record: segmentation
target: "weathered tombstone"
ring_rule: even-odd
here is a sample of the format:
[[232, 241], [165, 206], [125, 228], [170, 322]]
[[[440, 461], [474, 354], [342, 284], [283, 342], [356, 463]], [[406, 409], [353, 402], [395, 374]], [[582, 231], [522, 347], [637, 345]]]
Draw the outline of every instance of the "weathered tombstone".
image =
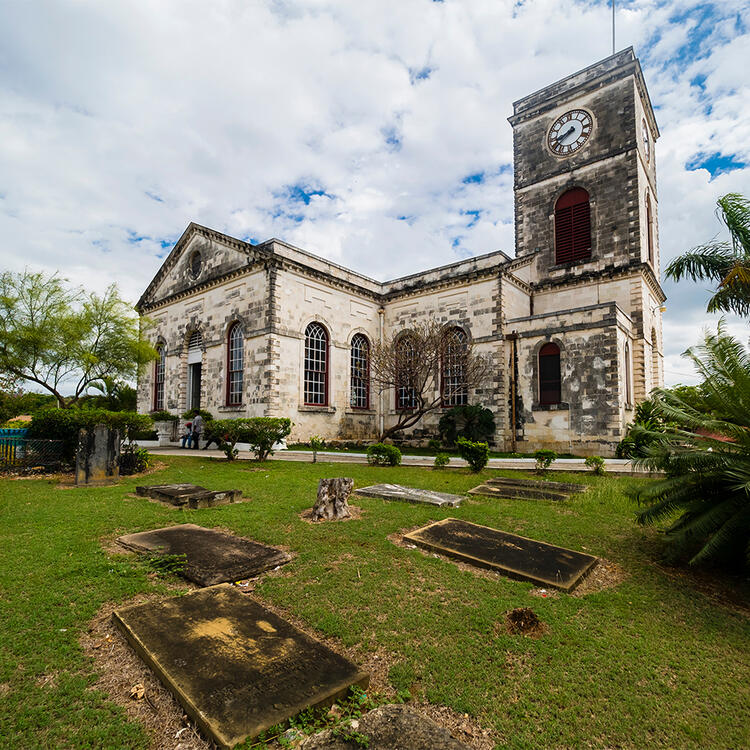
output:
[[356, 489], [356, 494], [361, 496], [414, 503], [434, 505], [440, 507], [459, 507], [464, 497], [459, 495], [415, 488], [394, 484], [385, 483]]
[[316, 502], [312, 510], [312, 520], [337, 520], [351, 517], [348, 503], [348, 499], [353, 489], [354, 482], [353, 478], [337, 477], [329, 479], [324, 478], [319, 480]]
[[80, 429], [76, 457], [76, 466], [75, 481], [76, 485], [99, 485], [112, 483], [119, 480], [119, 472], [120, 438], [119, 431], [111, 429], [104, 425], [100, 424], [91, 429]]
[[346, 658], [338, 654], [230, 584], [221, 584], [159, 602], [149, 602], [114, 611], [113, 619], [132, 646], [210, 739], [222, 748], [233, 747], [310, 707], [325, 706], [346, 696], [352, 684], [367, 688], [370, 676]]

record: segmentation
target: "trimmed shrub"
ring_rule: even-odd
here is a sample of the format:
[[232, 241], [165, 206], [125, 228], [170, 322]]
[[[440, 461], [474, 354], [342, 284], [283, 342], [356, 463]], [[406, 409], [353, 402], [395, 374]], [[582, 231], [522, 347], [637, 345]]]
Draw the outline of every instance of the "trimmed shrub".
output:
[[434, 460], [434, 469], [441, 469], [445, 467], [450, 461], [450, 456], [445, 453], [437, 453]]
[[474, 405], [456, 406], [442, 416], [439, 422], [438, 428], [443, 441], [447, 445], [456, 445], [459, 437], [472, 441], [487, 442], [493, 438], [495, 430], [494, 414], [479, 404]]
[[178, 421], [179, 417], [165, 410], [160, 410], [158, 411], [154, 411], [149, 413], [149, 415], [154, 422], [161, 421]]
[[394, 466], [401, 464], [402, 452], [395, 446], [382, 443], [377, 443], [368, 447], [367, 452], [367, 459], [369, 464], [383, 466], [387, 465]]
[[489, 445], [485, 442], [478, 442], [472, 441], [459, 437], [456, 442], [460, 456], [467, 461], [471, 470], [476, 473], [480, 472], [487, 464], [489, 459]]
[[535, 452], [534, 456], [536, 463], [536, 472], [543, 475], [546, 471], [557, 458], [557, 454], [555, 451], [542, 449]]
[[310, 436], [310, 446], [312, 450], [313, 456], [313, 463], [315, 463], [317, 459], [317, 452], [324, 447], [325, 441], [317, 435]]
[[153, 425], [151, 417], [133, 412], [114, 412], [98, 409], [48, 409], [41, 410], [34, 415], [27, 434], [27, 438], [63, 440], [63, 460], [71, 464], [74, 460], [78, 442], [78, 433], [81, 428], [91, 429], [98, 424], [103, 424], [110, 428], [119, 430], [122, 438], [129, 439], [138, 432], [150, 429]]
[[594, 455], [586, 458], [584, 462], [586, 467], [590, 468], [595, 475], [601, 476], [606, 474], [605, 467], [605, 462], [603, 458], [599, 456]]
[[249, 443], [254, 451], [258, 460], [263, 461], [272, 453], [273, 445], [282, 440], [290, 433], [292, 425], [291, 419], [286, 418], [258, 417], [220, 420], [213, 420], [210, 424], [210, 431], [212, 439], [217, 442], [230, 461], [236, 458], [238, 452], [235, 448], [236, 443], [241, 442]]
[[120, 475], [130, 475], [142, 472], [151, 466], [153, 458], [147, 449], [139, 447], [136, 442], [123, 444], [119, 459]]

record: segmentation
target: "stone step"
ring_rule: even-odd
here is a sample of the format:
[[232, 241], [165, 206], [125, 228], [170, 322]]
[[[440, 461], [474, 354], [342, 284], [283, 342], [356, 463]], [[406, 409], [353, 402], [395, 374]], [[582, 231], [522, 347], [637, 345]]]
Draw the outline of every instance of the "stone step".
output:
[[494, 486], [513, 486], [535, 488], [570, 493], [577, 493], [587, 490], [587, 484], [567, 483], [552, 481], [524, 479], [511, 478], [498, 476], [487, 479], [486, 484]]
[[484, 484], [469, 490], [469, 494], [479, 495], [512, 499], [535, 499], [542, 500], [563, 501], [569, 499], [570, 493], [551, 491], [553, 490], [544, 490], [526, 487], [502, 486]]

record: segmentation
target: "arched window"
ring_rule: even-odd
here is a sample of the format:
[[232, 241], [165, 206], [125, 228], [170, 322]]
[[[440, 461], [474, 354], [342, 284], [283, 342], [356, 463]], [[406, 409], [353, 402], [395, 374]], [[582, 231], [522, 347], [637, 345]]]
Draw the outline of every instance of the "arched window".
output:
[[646, 197], [646, 213], [647, 237], [648, 259], [652, 266], [654, 265], [654, 249], [653, 226], [653, 221], [652, 206], [649, 194], [647, 192]]
[[227, 405], [234, 406], [241, 405], [243, 392], [244, 348], [244, 338], [240, 323], [234, 323], [229, 330], [227, 342]]
[[409, 410], [417, 407], [417, 390], [414, 384], [415, 378], [415, 359], [417, 355], [413, 338], [408, 335], [403, 335], [396, 344], [395, 355], [396, 392], [396, 410]]
[[164, 396], [165, 374], [166, 350], [164, 345], [159, 344], [156, 348], [158, 356], [155, 362], [154, 373], [154, 410], [159, 411], [165, 408]]
[[556, 264], [591, 258], [591, 236], [589, 194], [582, 188], [572, 188], [559, 197], [555, 206], [555, 252]]
[[455, 327], [447, 330], [442, 340], [443, 348], [441, 359], [442, 370], [441, 375], [442, 406], [449, 407], [468, 404], [468, 391], [466, 383], [466, 373], [467, 335], [461, 328]]
[[203, 341], [201, 331], [194, 331], [190, 336], [188, 342], [187, 363], [188, 367], [187, 376], [187, 396], [186, 403], [187, 409], [201, 408], [202, 373]]
[[366, 336], [358, 333], [352, 338], [350, 364], [350, 406], [355, 409], [369, 409], [370, 350], [369, 342]]
[[629, 342], [628, 344], [626, 341], [624, 351], [624, 366], [626, 405], [630, 406], [632, 403], [631, 370], [631, 359]]
[[560, 348], [554, 343], [547, 343], [540, 348], [538, 357], [539, 387], [539, 400], [541, 404], [557, 404], [561, 402], [561, 381], [560, 358]]
[[316, 322], [311, 322], [305, 330], [304, 381], [304, 404], [309, 405], [325, 406], [328, 402], [328, 333], [322, 325]]

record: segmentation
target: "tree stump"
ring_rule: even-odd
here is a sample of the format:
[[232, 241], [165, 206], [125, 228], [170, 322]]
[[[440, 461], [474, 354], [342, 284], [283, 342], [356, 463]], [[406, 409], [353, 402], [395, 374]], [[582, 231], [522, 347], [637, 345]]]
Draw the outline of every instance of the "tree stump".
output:
[[353, 489], [353, 478], [337, 477], [329, 479], [320, 479], [317, 494], [317, 499], [312, 511], [312, 520], [338, 520], [351, 517], [348, 503], [348, 499]]

